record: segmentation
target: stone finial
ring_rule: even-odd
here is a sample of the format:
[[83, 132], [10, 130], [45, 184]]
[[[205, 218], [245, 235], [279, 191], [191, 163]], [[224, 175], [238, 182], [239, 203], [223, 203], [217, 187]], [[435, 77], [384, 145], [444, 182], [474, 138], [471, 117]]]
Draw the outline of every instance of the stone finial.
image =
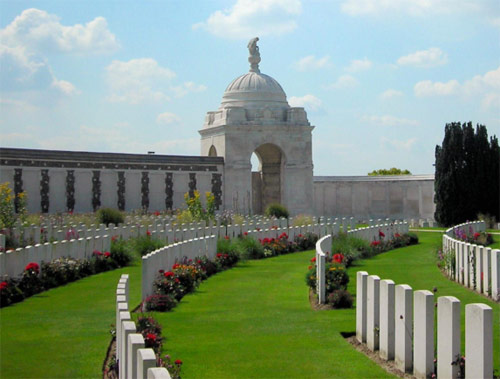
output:
[[258, 36], [250, 40], [247, 46], [249, 51], [249, 55], [248, 60], [250, 64], [250, 70], [248, 71], [253, 72], [260, 73], [259, 67], [258, 64], [259, 64], [261, 60], [260, 56], [259, 47], [258, 48], [257, 43], [259, 40]]

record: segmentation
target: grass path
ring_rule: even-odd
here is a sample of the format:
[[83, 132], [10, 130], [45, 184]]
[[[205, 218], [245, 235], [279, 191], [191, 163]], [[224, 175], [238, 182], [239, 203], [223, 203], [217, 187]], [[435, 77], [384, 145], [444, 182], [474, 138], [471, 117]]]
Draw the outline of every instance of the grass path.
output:
[[353, 310], [329, 312], [312, 310], [308, 300], [308, 290], [304, 278], [310, 258], [315, 254], [311, 251], [256, 261], [248, 261], [203, 282], [196, 293], [186, 296], [174, 311], [155, 315], [164, 327], [163, 333], [167, 338], [164, 351], [175, 359], [180, 358], [184, 363], [182, 373], [183, 378], [240, 378], [245, 377], [268, 378], [304, 378], [389, 377], [387, 373], [355, 350], [340, 335], [341, 331], [355, 331]]

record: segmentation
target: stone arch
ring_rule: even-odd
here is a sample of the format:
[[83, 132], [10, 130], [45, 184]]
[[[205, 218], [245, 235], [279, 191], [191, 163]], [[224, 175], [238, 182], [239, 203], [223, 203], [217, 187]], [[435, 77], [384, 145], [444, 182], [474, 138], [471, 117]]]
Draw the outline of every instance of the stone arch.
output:
[[284, 203], [283, 194], [283, 176], [285, 160], [285, 155], [282, 149], [277, 145], [270, 143], [264, 143], [256, 148], [254, 151], [259, 160], [259, 166], [258, 171], [252, 172], [252, 208], [254, 214], [262, 214], [270, 203]]
[[211, 145], [209, 149], [208, 156], [211, 157], [217, 157], [217, 151], [214, 145]]

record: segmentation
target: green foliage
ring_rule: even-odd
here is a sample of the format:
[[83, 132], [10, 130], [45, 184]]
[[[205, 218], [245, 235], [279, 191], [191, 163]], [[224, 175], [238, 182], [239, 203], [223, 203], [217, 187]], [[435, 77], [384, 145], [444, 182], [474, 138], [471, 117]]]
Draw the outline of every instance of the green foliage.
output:
[[338, 253], [344, 255], [344, 262], [347, 268], [352, 264], [352, 262], [364, 256], [369, 249], [369, 244], [364, 240], [359, 238], [353, 237], [345, 233], [340, 233], [332, 238], [332, 245], [331, 249], [332, 255]]
[[309, 215], [301, 214], [296, 216], [293, 219], [292, 225], [294, 226], [298, 226], [309, 225], [314, 223], [314, 217]]
[[334, 308], [339, 309], [352, 308], [353, 300], [352, 296], [351, 295], [348, 291], [343, 289], [333, 291], [331, 294], [329, 294], [327, 298], [327, 302], [333, 306]]
[[258, 241], [253, 238], [243, 237], [236, 240], [236, 242], [239, 246], [238, 251], [242, 251], [241, 257], [244, 259], [259, 259], [264, 258], [264, 247]]
[[13, 194], [8, 182], [0, 183], [0, 229], [11, 229], [19, 218], [20, 222], [24, 222], [27, 216], [26, 204], [27, 200], [26, 193], [22, 192], [16, 195]]
[[132, 262], [133, 258], [133, 254], [130, 248], [130, 243], [122, 239], [113, 239], [111, 245], [110, 254], [111, 252], [111, 257], [117, 264], [120, 267], [128, 266]]
[[[186, 222], [199, 221], [203, 220], [207, 221], [215, 218], [215, 199], [214, 195], [210, 192], [205, 192], [206, 202], [206, 210], [202, 205], [199, 191], [194, 190], [192, 196], [188, 193], [184, 193], [184, 197], [187, 207], [187, 211], [190, 216], [189, 218], [187, 214], [184, 214], [185, 211], [179, 212], [177, 217], [179, 223]], [[183, 222], [179, 222], [180, 217]]]
[[131, 239], [132, 251], [140, 256], [143, 256], [148, 254], [151, 252], [161, 248], [161, 247], [165, 246], [165, 243], [157, 239], [153, 238], [149, 235], [144, 236], [140, 236], [136, 238]]
[[106, 224], [107, 227], [111, 223], [117, 225], [123, 223], [124, 221], [124, 217], [122, 213], [118, 210], [111, 208], [103, 208], [98, 210], [96, 216], [100, 223]]
[[277, 203], [273, 203], [268, 206], [265, 212], [266, 216], [270, 217], [283, 218], [287, 218], [289, 217], [289, 213], [287, 209], [282, 205]]
[[435, 201], [436, 205], [435, 218], [442, 226], [449, 226], [475, 219], [478, 213], [489, 214], [498, 220], [500, 216], [499, 196], [500, 168], [500, 150], [497, 137], [493, 136], [488, 140], [487, 128], [483, 125], [477, 125], [475, 131], [471, 122], [465, 123], [454, 122], [446, 125], [444, 138], [441, 146], [436, 146], [435, 153]]
[[376, 176], [395, 175], [411, 175], [410, 171], [406, 169], [403, 170], [398, 168], [392, 167], [394, 168], [387, 169], [383, 169], [375, 170], [371, 172], [368, 173], [369, 176]]

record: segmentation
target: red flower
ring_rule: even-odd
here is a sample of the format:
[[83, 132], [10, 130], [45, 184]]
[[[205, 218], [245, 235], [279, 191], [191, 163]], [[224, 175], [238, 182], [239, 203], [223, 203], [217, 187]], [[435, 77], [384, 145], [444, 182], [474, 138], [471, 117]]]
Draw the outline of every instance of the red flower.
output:
[[248, 232], [244, 232], [243, 235], [246, 236], [248, 235]]
[[181, 266], [177, 263], [175, 263], [172, 267], [173, 271], [174, 270], [180, 267]]
[[31, 262], [25, 267], [25, 271], [29, 271], [31, 270], [38, 274], [39, 270], [39, 265], [37, 263], [33, 262]]
[[333, 259], [336, 263], [340, 263], [339, 264], [343, 262], [344, 258], [343, 254], [338, 253], [333, 255]]
[[118, 238], [117, 234], [116, 236], [112, 236], [111, 240], [113, 241], [111, 242], [116, 242]]
[[166, 272], [164, 272], [164, 277], [173, 277], [174, 275], [174, 273], [170, 271]]
[[156, 334], [152, 333], [147, 333], [146, 338], [146, 340], [148, 340], [152, 342], [155, 342], [157, 338]]
[[160, 212], [159, 211], [155, 211], [154, 214], [156, 216], [160, 216]]
[[182, 365], [182, 361], [178, 359], [175, 361], [176, 366], [177, 365]]
[[163, 271], [165, 270], [161, 269], [160, 268], [159, 273], [163, 274], [165, 272]]
[[385, 237], [385, 235], [380, 229], [379, 232], [379, 237]]
[[110, 257], [111, 256], [110, 252], [104, 252], [104, 256], [106, 257]]
[[222, 257], [222, 254], [221, 253], [217, 253], [216, 256], [218, 258]]
[[380, 241], [372, 241], [370, 245], [372, 246], [376, 246], [380, 245]]
[[228, 254], [224, 254], [223, 256], [224, 258], [228, 258]]
[[313, 257], [310, 261], [313, 263], [317, 262], [316, 261], [316, 257]]
[[7, 281], [4, 281], [0, 283], [0, 290], [2, 290], [8, 287], [8, 285]]
[[175, 282], [178, 283], [181, 281], [177, 278], [175, 278]]
[[97, 256], [101, 256], [102, 254], [102, 252], [95, 250], [93, 251], [93, 255]]
[[231, 239], [229, 237], [229, 236], [226, 235], [224, 238], [227, 240]]
[[151, 232], [148, 230], [147, 229], [146, 234], [149, 238], [151, 236]]
[[261, 229], [257, 227], [256, 230], [258, 231], [262, 230]]
[[300, 234], [296, 237], [301, 238], [304, 236], [301, 234]]
[[480, 235], [480, 233], [476, 232], [473, 236], [474, 240], [478, 240], [477, 239]]
[[398, 238], [402, 237], [401, 236], [399, 233], [395, 233], [395, 237]]
[[309, 270], [313, 268], [312, 267], [311, 265], [309, 266], [308, 267]]
[[198, 265], [202, 264], [202, 261], [201, 260], [197, 260], [197, 264], [200, 264]]

